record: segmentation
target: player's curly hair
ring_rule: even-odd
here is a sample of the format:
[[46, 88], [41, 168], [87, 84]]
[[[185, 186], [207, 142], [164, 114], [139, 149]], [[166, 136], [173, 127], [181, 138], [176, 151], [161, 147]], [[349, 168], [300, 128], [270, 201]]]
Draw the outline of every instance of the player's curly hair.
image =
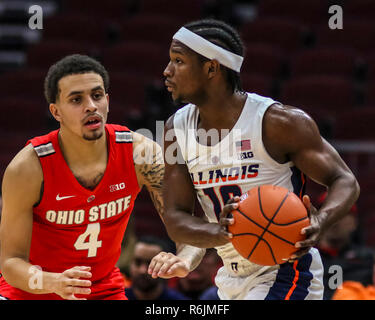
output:
[[[202, 19], [185, 24], [184, 27], [213, 43], [240, 56], [244, 56], [244, 47], [243, 43], [239, 34], [233, 27], [222, 21], [217, 20], [213, 19]], [[240, 75], [239, 73], [224, 66], [220, 66], [226, 71], [228, 83], [229, 83], [233, 91], [243, 91], [241, 83]], [[208, 61], [208, 59], [198, 54], [203, 61]]]
[[102, 77], [105, 91], [107, 92], [109, 87], [109, 77], [108, 73], [102, 64], [98, 61], [88, 56], [79, 54], [74, 54], [65, 57], [60, 60], [51, 66], [44, 81], [44, 94], [48, 104], [55, 103], [58, 98], [59, 93], [58, 82], [60, 79], [68, 75], [88, 73], [93, 72], [98, 74]]

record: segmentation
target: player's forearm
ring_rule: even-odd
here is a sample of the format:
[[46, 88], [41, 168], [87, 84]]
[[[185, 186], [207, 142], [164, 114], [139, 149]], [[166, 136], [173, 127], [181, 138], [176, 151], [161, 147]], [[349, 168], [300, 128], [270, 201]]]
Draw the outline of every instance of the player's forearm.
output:
[[200, 248], [185, 244], [176, 244], [177, 250], [177, 256], [184, 260], [187, 264], [190, 271], [193, 271], [200, 263], [204, 255], [205, 255], [206, 249], [202, 248]]
[[323, 224], [323, 228], [326, 229], [340, 219], [349, 212], [351, 208], [357, 200], [359, 196], [360, 190], [359, 184], [353, 175], [348, 173], [338, 178], [332, 183], [328, 189], [328, 193], [326, 198], [319, 211], [320, 212], [326, 215]]
[[46, 294], [54, 292], [54, 286], [55, 280], [58, 274], [49, 272], [42, 271], [39, 266], [35, 266], [31, 264], [22, 258], [15, 257], [4, 260], [1, 266], [1, 271], [3, 276], [7, 283], [14, 287], [33, 294]]
[[227, 237], [221, 226], [217, 223], [210, 223], [205, 221], [201, 218], [193, 216], [186, 212], [175, 210], [166, 211], [165, 218], [165, 223], [168, 234], [173, 241], [177, 243], [182, 243], [201, 248], [211, 248], [223, 245], [229, 242]]

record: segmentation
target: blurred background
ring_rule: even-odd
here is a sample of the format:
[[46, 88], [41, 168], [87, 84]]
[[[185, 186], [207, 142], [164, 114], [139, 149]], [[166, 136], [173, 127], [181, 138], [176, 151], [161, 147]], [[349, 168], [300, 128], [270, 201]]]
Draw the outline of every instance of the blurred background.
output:
[[[156, 120], [164, 121], [176, 110], [163, 84], [162, 73], [168, 62], [168, 50], [172, 35], [185, 23], [205, 17], [222, 19], [238, 29], [246, 45], [246, 54], [242, 72], [243, 89], [270, 97], [283, 103], [299, 107], [309, 113], [316, 121], [324, 137], [333, 144], [359, 180], [362, 193], [357, 204], [357, 227], [352, 241], [375, 250], [375, 198], [372, 194], [375, 184], [375, 53], [375, 0], [286, 0], [180, 0], [176, 1], [164, 0], [0, 0], [0, 178], [8, 163], [30, 138], [56, 128], [57, 124], [50, 116], [43, 94], [43, 81], [49, 67], [62, 57], [74, 53], [88, 54], [102, 62], [110, 73], [110, 107], [109, 122], [124, 124], [133, 130], [146, 128], [154, 132]], [[139, 237], [146, 234], [169, 239], [146, 191], [142, 191], [137, 200], [127, 237]], [[330, 30], [328, 21], [332, 15], [327, 10], [336, 3], [343, 8], [343, 29]], [[43, 10], [43, 29], [29, 29], [29, 7], [38, 4]], [[316, 204], [324, 189], [311, 181], [307, 181], [307, 192]]]

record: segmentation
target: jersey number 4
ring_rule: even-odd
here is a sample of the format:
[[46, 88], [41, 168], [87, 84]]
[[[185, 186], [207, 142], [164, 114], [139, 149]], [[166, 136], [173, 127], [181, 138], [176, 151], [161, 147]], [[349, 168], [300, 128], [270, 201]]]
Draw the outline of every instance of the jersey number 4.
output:
[[88, 250], [87, 257], [95, 257], [97, 254], [97, 249], [101, 247], [102, 245], [102, 241], [97, 239], [99, 238], [98, 237], [100, 232], [100, 223], [91, 223], [93, 224], [88, 224], [85, 232], [80, 235], [77, 239], [74, 245], [77, 251], [78, 250]]

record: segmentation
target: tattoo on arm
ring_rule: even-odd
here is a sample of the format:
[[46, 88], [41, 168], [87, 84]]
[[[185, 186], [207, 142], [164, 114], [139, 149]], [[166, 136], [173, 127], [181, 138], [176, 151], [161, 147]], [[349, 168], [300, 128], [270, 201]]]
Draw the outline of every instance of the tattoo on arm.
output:
[[158, 165], [157, 163], [153, 164], [143, 165], [140, 171], [145, 181], [145, 183], [155, 207], [162, 219], [164, 215], [164, 206], [162, 196], [162, 185], [164, 174], [164, 165], [159, 163]]
[[164, 162], [161, 148], [153, 141], [148, 140], [142, 136], [136, 136], [137, 142], [134, 148], [134, 161], [138, 174], [141, 178], [143, 183], [147, 188], [154, 205], [160, 216], [163, 220], [164, 208], [162, 196], [162, 186], [164, 175]]
[[158, 190], [150, 188], [149, 189], [150, 196], [153, 202], [155, 207], [159, 214], [164, 223], [164, 206], [162, 197], [162, 193], [161, 189], [159, 190]]

